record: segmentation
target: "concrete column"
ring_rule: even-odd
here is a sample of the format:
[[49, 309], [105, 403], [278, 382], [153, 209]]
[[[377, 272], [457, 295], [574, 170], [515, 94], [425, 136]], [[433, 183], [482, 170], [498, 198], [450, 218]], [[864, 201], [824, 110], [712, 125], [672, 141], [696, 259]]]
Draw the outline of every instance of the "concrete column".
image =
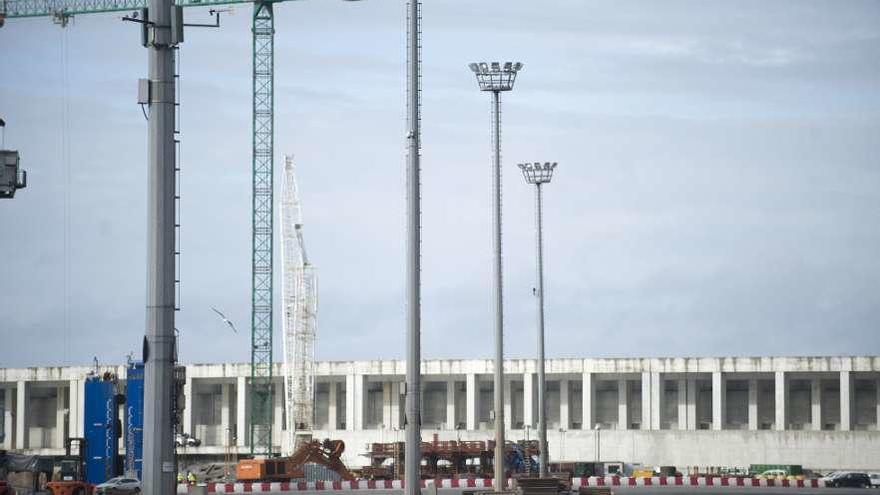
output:
[[365, 414], [366, 402], [366, 376], [362, 375], [355, 375], [354, 388], [354, 396], [355, 426], [356, 430], [363, 430], [365, 427], [366, 412]]
[[[284, 397], [285, 393], [283, 380], [278, 380], [273, 384], [274, 392], [274, 396], [273, 400], [274, 404], [273, 433], [273, 443], [279, 446], [283, 446], [284, 416], [285, 411], [284, 404]], [[293, 418], [287, 418], [288, 423], [292, 422]], [[292, 425], [288, 425], [288, 429], [292, 427]]]
[[64, 448], [67, 415], [71, 413], [65, 409], [65, 391], [69, 386], [67, 386], [60, 386], [56, 387], [56, 417], [54, 447], [57, 448]]
[[628, 398], [628, 385], [626, 379], [618, 380], [618, 429], [623, 430], [629, 429]]
[[400, 428], [403, 426], [400, 418], [400, 410], [401, 390], [402, 382], [391, 382], [392, 390], [392, 409], [391, 413], [392, 428]]
[[821, 413], [822, 395], [821, 378], [814, 378], [811, 382], [811, 416], [812, 430], [817, 431], [822, 431], [822, 418]]
[[653, 397], [651, 385], [651, 372], [641, 372], [641, 430], [650, 430], [652, 421], [652, 407], [651, 409]]
[[477, 409], [478, 405], [477, 396], [477, 382], [475, 374], [468, 374], [466, 377], [466, 426], [467, 430], [476, 430], [477, 419], [478, 415]]
[[14, 440], [15, 434], [14, 416], [15, 404], [14, 406], [15, 401], [13, 391], [11, 387], [6, 387], [4, 390], [4, 408], [3, 417], [0, 419], [4, 424], [5, 439], [0, 443], [0, 447], [4, 450], [12, 450], [15, 446]]
[[523, 411], [524, 425], [527, 425], [532, 428], [536, 428], [536, 419], [533, 413], [534, 409], [533, 398], [535, 384], [534, 375], [530, 373], [525, 373], [523, 376]]
[[355, 419], [357, 414], [356, 410], [356, 387], [355, 382], [357, 381], [355, 375], [346, 375], [346, 396], [345, 394], [346, 402], [346, 431], [356, 431]]
[[840, 430], [845, 431], [851, 431], [852, 415], [852, 379], [850, 371], [840, 371]]
[[758, 429], [758, 383], [756, 379], [750, 379], [748, 382], [748, 429], [753, 431]]
[[512, 421], [512, 380], [505, 378], [504, 383], [504, 421], [506, 430], [511, 430], [513, 422]]
[[221, 430], [221, 446], [231, 445], [231, 437], [231, 420], [230, 416], [231, 408], [231, 384], [223, 383], [221, 386]]
[[15, 438], [16, 449], [25, 449], [28, 447], [27, 400], [28, 396], [27, 391], [27, 383], [24, 381], [18, 381], [16, 387], [16, 414], [15, 421], [16, 425]]
[[595, 391], [593, 384], [593, 377], [591, 373], [583, 373], [582, 378], [582, 428], [585, 430], [592, 430], [595, 425], [594, 403]]
[[392, 400], [392, 383], [389, 381], [384, 381], [382, 384], [383, 397], [382, 414], [382, 421], [383, 429], [388, 430], [392, 428], [391, 420]]
[[337, 430], [338, 428], [337, 404], [338, 396], [337, 392], [338, 384], [336, 381], [331, 381], [329, 384], [328, 407], [328, 430]]
[[679, 430], [688, 430], [688, 411], [687, 407], [688, 403], [687, 398], [687, 380], [683, 379], [679, 379], [677, 382], [677, 405], [678, 427]]
[[659, 372], [652, 372], [651, 374], [651, 424], [650, 426], [652, 430], [660, 430], [661, 428], [662, 413], [664, 409], [665, 397], [665, 386], [663, 378]]
[[875, 407], [876, 409], [876, 417], [875, 430], [880, 432], [880, 378], [878, 378], [875, 383], [876, 397]]
[[687, 430], [694, 431], [697, 429], [697, 409], [696, 405], [697, 399], [697, 383], [696, 379], [690, 378], [686, 380], [686, 393], [687, 407], [686, 405], [687, 412], [686, 416], [687, 420]]
[[774, 375], [775, 383], [774, 389], [775, 397], [775, 430], [779, 431], [783, 431], [787, 429], [787, 424], [788, 416], [787, 412], [788, 380], [784, 371], [776, 371]]
[[713, 414], [712, 427], [713, 430], [721, 430], [724, 428], [726, 407], [726, 386], [724, 378], [721, 372], [712, 372], [712, 416]]
[[[455, 405], [455, 379], [451, 379], [447, 381], [446, 394], [446, 428], [449, 430], [456, 430]], [[509, 415], [505, 416], [509, 418]]]
[[567, 430], [571, 427], [569, 401], [569, 380], [565, 379], [559, 379], [560, 395], [559, 394], [560, 401], [560, 416], [559, 414], [561, 428]]
[[236, 446], [243, 447], [247, 445], [247, 377], [243, 376], [238, 376], [236, 386], [236, 398], [237, 402], [236, 413]]
[[193, 379], [188, 372], [187, 374], [184, 386], [184, 406], [182, 424], [183, 422], [183, 432], [195, 436], [195, 433], [193, 429], [193, 396], [194, 392]]
[[68, 407], [69, 405], [68, 426], [69, 436], [76, 437], [83, 437], [84, 425], [84, 380], [70, 380], [68, 386], [69, 394]]

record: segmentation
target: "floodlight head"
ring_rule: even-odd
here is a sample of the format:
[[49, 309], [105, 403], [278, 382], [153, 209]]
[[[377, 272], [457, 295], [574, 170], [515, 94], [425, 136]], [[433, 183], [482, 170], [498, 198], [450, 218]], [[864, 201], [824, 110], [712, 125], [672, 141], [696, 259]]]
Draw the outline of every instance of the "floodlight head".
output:
[[532, 163], [522, 163], [517, 165], [522, 171], [525, 181], [529, 184], [539, 185], [544, 183], [548, 183], [551, 181], [553, 173], [557, 165], [557, 162], [547, 162], [543, 163], [537, 162]]
[[519, 62], [504, 62], [503, 65], [499, 62], [481, 62], [479, 63], [472, 63], [468, 66], [475, 74], [481, 91], [509, 91], [513, 89], [514, 82], [518, 71], [522, 69], [523, 64]]

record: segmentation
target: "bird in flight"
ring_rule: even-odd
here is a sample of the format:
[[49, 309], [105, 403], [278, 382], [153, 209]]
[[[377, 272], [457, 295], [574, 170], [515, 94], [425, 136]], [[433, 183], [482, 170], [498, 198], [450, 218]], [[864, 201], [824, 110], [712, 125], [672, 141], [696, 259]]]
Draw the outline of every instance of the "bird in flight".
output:
[[224, 322], [232, 329], [234, 333], [238, 333], [233, 323], [221, 312], [212, 306], [211, 308], [222, 320]]

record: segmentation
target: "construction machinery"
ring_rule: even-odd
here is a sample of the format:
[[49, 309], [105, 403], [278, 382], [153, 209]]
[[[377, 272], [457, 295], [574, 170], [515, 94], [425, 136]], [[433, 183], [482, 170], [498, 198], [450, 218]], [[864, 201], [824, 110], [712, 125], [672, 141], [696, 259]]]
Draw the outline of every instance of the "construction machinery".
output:
[[[494, 477], [494, 441], [440, 441], [436, 434], [431, 442], [422, 442], [420, 446], [420, 475], [421, 479], [475, 477]], [[365, 456], [370, 459], [370, 464], [360, 469], [362, 476], [371, 479], [394, 479], [405, 473], [401, 469], [406, 454], [403, 442], [373, 443]], [[533, 459], [539, 452], [539, 444], [537, 440], [525, 440], [517, 442], [506, 442], [504, 450], [505, 454], [505, 472], [515, 476], [520, 473], [528, 475], [537, 470]]]
[[341, 461], [341, 456], [345, 449], [344, 441], [326, 439], [322, 441], [313, 440], [302, 443], [292, 456], [285, 457], [244, 459], [239, 461], [236, 467], [236, 476], [238, 481], [263, 482], [295, 480], [305, 478], [304, 466], [313, 463], [323, 466], [336, 473], [342, 480], [352, 481], [356, 478]]
[[302, 209], [294, 164], [292, 156], [285, 156], [282, 190], [281, 215], [283, 277], [282, 289], [285, 409], [286, 415], [293, 427], [287, 429], [287, 437], [282, 444], [282, 450], [285, 455], [291, 455], [300, 443], [311, 440], [314, 412], [314, 351], [317, 322], [317, 274], [307, 255], [303, 235]]
[[85, 470], [84, 455], [86, 451], [86, 439], [77, 437], [70, 437], [65, 442], [65, 456], [59, 460], [59, 479], [56, 481], [51, 481], [46, 485], [52, 495], [88, 495], [92, 493], [95, 486], [85, 481]]

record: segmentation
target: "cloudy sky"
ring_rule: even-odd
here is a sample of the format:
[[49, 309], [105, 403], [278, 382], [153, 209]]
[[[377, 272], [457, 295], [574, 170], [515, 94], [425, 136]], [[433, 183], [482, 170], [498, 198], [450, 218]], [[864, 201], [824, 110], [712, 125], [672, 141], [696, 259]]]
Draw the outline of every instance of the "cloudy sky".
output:
[[[424, 7], [423, 192], [423, 353], [426, 358], [474, 358], [492, 355], [490, 296], [489, 97], [479, 92], [466, 63], [478, 60], [521, 60], [525, 65], [514, 92], [504, 95], [504, 216], [506, 348], [510, 357], [532, 356], [535, 341], [533, 197], [514, 165], [519, 161], [558, 160], [558, 174], [545, 193], [550, 356], [875, 354], [880, 351], [880, 3], [874, 1], [611, 2], [497, 0], [479, 1], [430, 0]], [[6, 147], [20, 150], [30, 186], [0, 206], [0, 366], [118, 362], [140, 347], [145, 317], [146, 122], [136, 102], [136, 80], [146, 74], [146, 56], [135, 25], [105, 14], [79, 17], [64, 31], [46, 19], [11, 19], [0, 31], [0, 116], [7, 120]], [[312, 0], [279, 4], [276, 11], [276, 165], [284, 152], [294, 153], [299, 169], [308, 247], [320, 275], [319, 359], [403, 358], [404, 352], [404, 3]], [[181, 358], [184, 362], [247, 361], [250, 300], [251, 39], [248, 7], [238, 5], [218, 29], [190, 29], [181, 48], [182, 232]], [[212, 313], [211, 305], [226, 313], [241, 331], [234, 335]], [[207, 12], [191, 8], [187, 22], [208, 22]]]

